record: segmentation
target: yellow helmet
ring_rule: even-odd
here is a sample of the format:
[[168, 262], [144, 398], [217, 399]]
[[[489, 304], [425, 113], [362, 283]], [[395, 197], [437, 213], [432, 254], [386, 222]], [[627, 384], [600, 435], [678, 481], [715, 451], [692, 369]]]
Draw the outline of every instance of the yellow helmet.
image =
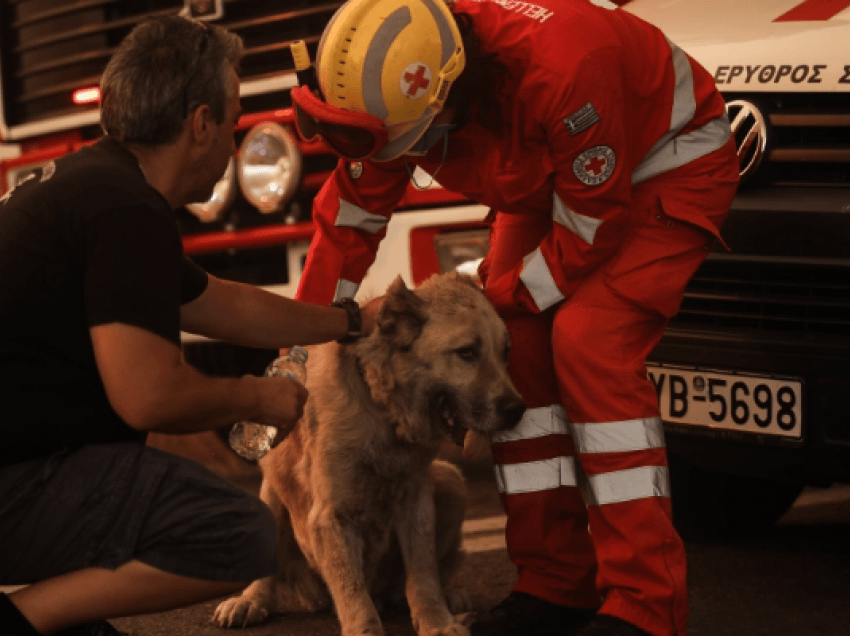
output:
[[463, 69], [465, 60], [461, 37], [453, 17], [444, 0], [348, 0], [335, 14], [325, 29], [318, 48], [316, 64], [319, 86], [327, 103], [337, 108], [369, 114], [382, 121], [388, 132], [388, 142], [372, 159], [385, 162], [399, 156], [413, 146], [443, 107], [450, 86]]

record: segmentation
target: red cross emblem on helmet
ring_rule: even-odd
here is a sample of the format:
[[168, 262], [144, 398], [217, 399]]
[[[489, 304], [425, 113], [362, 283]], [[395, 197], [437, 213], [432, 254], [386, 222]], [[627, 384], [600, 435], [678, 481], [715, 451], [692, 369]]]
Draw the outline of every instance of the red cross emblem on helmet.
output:
[[417, 62], [409, 65], [404, 70], [400, 79], [400, 89], [405, 96], [411, 99], [416, 99], [422, 96], [431, 85], [432, 77], [431, 69], [426, 65]]

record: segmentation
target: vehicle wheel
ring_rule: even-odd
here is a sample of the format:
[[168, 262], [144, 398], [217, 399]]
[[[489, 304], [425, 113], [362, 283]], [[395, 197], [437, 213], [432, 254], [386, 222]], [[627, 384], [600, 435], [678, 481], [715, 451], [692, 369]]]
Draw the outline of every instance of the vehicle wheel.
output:
[[748, 476], [735, 475], [694, 465], [683, 458], [671, 454], [669, 458], [674, 524], [683, 539], [714, 539], [757, 534], [770, 528], [792, 505], [803, 489], [803, 484], [777, 481]]

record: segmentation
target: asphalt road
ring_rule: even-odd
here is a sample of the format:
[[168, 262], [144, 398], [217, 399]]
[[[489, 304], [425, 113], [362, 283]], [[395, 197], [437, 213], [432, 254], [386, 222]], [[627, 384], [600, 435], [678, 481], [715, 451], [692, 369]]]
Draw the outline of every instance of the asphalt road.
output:
[[[688, 636], [850, 636], [850, 486], [838, 486], [825, 490], [807, 490], [775, 528], [761, 537], [687, 544], [691, 614]], [[489, 468], [483, 464], [465, 465], [471, 492], [464, 537], [467, 557], [454, 583], [467, 590], [477, 609], [487, 609], [510, 591], [514, 578], [514, 568], [506, 556], [503, 537], [504, 518]], [[217, 601], [161, 614], [113, 620], [114, 625], [134, 636], [225, 636], [230, 632], [209, 623]], [[260, 636], [335, 636], [341, 632], [332, 614], [274, 616], [264, 625], [237, 632]], [[407, 617], [399, 616], [385, 619], [386, 636], [415, 636]]]
[[[443, 457], [462, 463], [470, 487], [464, 535], [465, 560], [453, 583], [466, 591], [476, 609], [486, 609], [498, 602], [509, 593], [515, 579], [515, 569], [506, 555], [503, 532], [505, 520], [489, 464], [462, 462], [458, 453], [450, 451]], [[210, 622], [214, 609], [221, 599], [183, 609], [159, 614], [112, 620], [113, 625], [133, 636], [224, 636], [242, 634], [253, 636], [339, 636], [339, 625], [332, 613], [272, 616], [264, 624], [246, 629], [230, 630], [217, 627]], [[386, 617], [384, 624], [386, 636], [416, 636], [407, 616]], [[246, 479], [241, 484], [251, 489], [252, 483]]]
[[[776, 527], [762, 536], [711, 542], [688, 542], [690, 619], [688, 636], [850, 636], [850, 486], [836, 486], [826, 490], [807, 489]], [[454, 583], [466, 590], [477, 610], [484, 610], [501, 600], [511, 589], [516, 573], [505, 552], [503, 535], [504, 519], [489, 464], [461, 462], [470, 485], [470, 498], [464, 530], [464, 545], [467, 555]], [[337, 636], [341, 631], [332, 613], [274, 616], [261, 626], [235, 631], [216, 627], [210, 620], [218, 600], [170, 612], [112, 620], [115, 626], [133, 636], [226, 636], [230, 634], [249, 634], [253, 636]], [[386, 636], [416, 636], [406, 615], [385, 619]], [[250, 488], [257, 486], [249, 478], [242, 484]]]

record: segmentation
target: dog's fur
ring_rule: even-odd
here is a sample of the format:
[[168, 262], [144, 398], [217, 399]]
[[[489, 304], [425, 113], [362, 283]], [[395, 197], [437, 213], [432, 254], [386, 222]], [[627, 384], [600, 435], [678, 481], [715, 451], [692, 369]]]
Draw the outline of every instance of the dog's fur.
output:
[[397, 278], [382, 302], [374, 334], [346, 346], [330, 343], [309, 348], [307, 387], [310, 393], [303, 418], [287, 438], [261, 461], [263, 476], [261, 495], [279, 519], [279, 576], [253, 582], [240, 596], [221, 603], [212, 618], [221, 626], [255, 625], [274, 611], [318, 610], [334, 606], [344, 636], [384, 634], [376, 604], [404, 588], [414, 627], [420, 636], [464, 636], [469, 633], [463, 618], [452, 615], [469, 610], [467, 598], [460, 591], [444, 589], [460, 560], [461, 529], [467, 492], [459, 469], [434, 457], [449, 434], [460, 443], [467, 428], [487, 433], [514, 427], [525, 408], [507, 373], [508, 334], [504, 324], [470, 278], [453, 274], [434, 277], [413, 293]]

